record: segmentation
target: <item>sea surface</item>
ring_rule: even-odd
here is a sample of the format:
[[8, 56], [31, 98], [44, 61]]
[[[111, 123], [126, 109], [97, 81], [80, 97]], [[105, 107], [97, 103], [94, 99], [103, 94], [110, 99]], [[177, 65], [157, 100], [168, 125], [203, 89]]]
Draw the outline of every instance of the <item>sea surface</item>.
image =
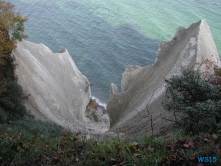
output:
[[176, 29], [180, 26], [188, 27], [193, 23], [202, 19], [207, 21], [210, 27], [220, 56], [221, 54], [221, 0], [127, 0], [8, 0], [15, 5], [15, 10], [29, 19], [25, 25], [26, 29], [25, 33], [29, 36], [28, 40], [37, 43], [42, 43], [48, 46], [54, 52], [58, 52], [61, 46], [66, 47], [71, 55], [80, 71], [88, 78], [91, 85], [92, 95], [101, 102], [107, 103], [109, 96], [109, 91], [110, 83], [115, 83], [120, 93], [121, 89], [121, 77], [127, 65], [134, 65], [145, 66], [154, 63], [160, 41], [168, 41], [174, 36]]

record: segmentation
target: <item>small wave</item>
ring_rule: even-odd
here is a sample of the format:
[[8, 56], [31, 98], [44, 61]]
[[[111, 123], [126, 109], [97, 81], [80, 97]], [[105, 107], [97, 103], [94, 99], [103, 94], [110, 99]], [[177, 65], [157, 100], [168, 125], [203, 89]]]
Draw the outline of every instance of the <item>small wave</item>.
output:
[[97, 103], [101, 106], [105, 107], [105, 110], [107, 105], [107, 104], [102, 102], [97, 98], [93, 96], [92, 95], [92, 99], [95, 99]]

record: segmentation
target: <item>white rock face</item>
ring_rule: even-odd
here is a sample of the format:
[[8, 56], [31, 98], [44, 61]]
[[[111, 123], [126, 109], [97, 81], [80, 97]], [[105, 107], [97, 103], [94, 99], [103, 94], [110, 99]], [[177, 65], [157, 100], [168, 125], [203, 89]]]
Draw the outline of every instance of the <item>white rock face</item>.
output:
[[91, 92], [90, 88], [89, 83], [86, 77], [79, 71], [74, 62], [66, 49], [64, 48], [58, 53], [53, 53], [49, 48], [42, 44], [36, 44], [25, 40], [18, 43], [17, 48], [13, 51], [12, 55], [15, 59], [16, 67], [16, 73], [18, 78], [18, 82], [22, 87], [25, 94], [29, 94], [31, 95], [25, 103], [26, 108], [31, 111], [32, 115], [33, 113], [37, 119], [48, 120], [56, 123], [72, 131], [87, 130], [87, 126], [86, 121], [84, 115], [86, 108], [91, 96]]
[[[201, 21], [193, 24], [188, 28], [186, 29], [182, 27], [178, 28], [177, 33], [171, 41], [167, 42], [161, 42], [158, 51], [156, 63], [143, 68], [138, 66], [128, 66], [124, 73], [122, 75], [122, 93], [117, 93], [115, 84], [111, 84], [111, 97], [107, 106], [107, 110], [110, 116], [111, 126], [111, 131], [123, 132], [132, 136], [148, 134], [152, 134], [152, 130], [154, 135], [164, 131], [170, 122], [169, 122], [161, 118], [170, 118], [171, 116], [162, 106], [162, 101], [165, 94], [165, 85], [164, 80], [170, 78], [174, 75], [181, 75], [181, 68], [189, 68], [193, 67], [198, 70], [206, 72], [206, 74], [212, 74], [214, 66], [219, 64], [219, 58], [215, 43], [212, 37], [210, 29], [206, 21]], [[151, 124], [151, 119], [152, 121], [152, 127]]]
[[123, 74], [122, 73], [121, 89], [122, 91], [126, 91], [137, 78], [138, 73], [142, 70], [142, 67], [136, 65], [134, 66], [127, 66], [127, 67]]

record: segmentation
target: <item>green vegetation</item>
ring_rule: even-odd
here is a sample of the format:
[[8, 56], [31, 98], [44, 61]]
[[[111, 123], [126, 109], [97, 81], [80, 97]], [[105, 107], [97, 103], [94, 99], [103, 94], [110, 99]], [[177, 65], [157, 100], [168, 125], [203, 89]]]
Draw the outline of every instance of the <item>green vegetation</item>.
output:
[[[43, 131], [33, 134], [31, 131], [19, 130], [14, 126], [12, 125], [6, 128], [3, 125], [0, 129], [0, 163], [3, 165], [59, 165], [94, 166], [92, 165], [101, 166], [153, 166], [157, 165], [172, 166], [176, 166], [185, 164], [194, 166], [198, 164], [197, 157], [200, 156], [217, 156], [218, 161], [220, 161], [220, 156], [221, 148], [220, 144], [221, 136], [217, 134], [210, 135], [206, 134], [202, 134], [193, 137], [183, 136], [179, 134], [173, 134], [173, 137], [168, 141], [160, 141], [150, 137], [146, 137], [139, 140], [129, 141], [121, 141], [119, 140], [107, 141], [85, 140], [85, 137], [80, 133], [73, 135], [68, 133], [64, 134], [51, 135], [53, 130], [49, 130], [48, 138]], [[203, 164], [206, 165], [216, 165], [216, 163]]]
[[4, 123], [18, 118], [18, 117], [23, 116], [25, 112], [25, 108], [22, 102], [22, 91], [21, 87], [17, 84], [15, 75], [14, 74], [14, 69], [13, 59], [10, 55], [13, 49], [16, 48], [16, 42], [21, 39], [27, 37], [24, 33], [24, 22], [27, 21], [27, 18], [23, 18], [20, 14], [13, 11], [13, 6], [10, 2], [0, 1], [0, 116], [0, 123]]
[[3, 79], [0, 81], [0, 85], [2, 83], [6, 85], [4, 87], [7, 89], [2, 93], [0, 95], [0, 115], [1, 115], [0, 119], [0, 123], [5, 123], [11, 121], [9, 120], [14, 120], [24, 115], [25, 113], [25, 108], [22, 102], [21, 95], [22, 97], [22, 90], [20, 86], [16, 83], [16, 81], [9, 78], [5, 79]]
[[43, 136], [49, 138], [57, 137], [62, 135], [66, 133], [67, 132], [63, 131], [61, 127], [53, 123], [45, 122], [43, 122], [39, 120], [35, 120], [33, 116], [29, 115], [25, 115], [25, 116], [14, 121], [10, 121], [10, 123], [8, 123], [0, 124], [0, 131], [3, 132], [9, 132], [9, 133], [13, 132], [18, 133], [22, 133], [26, 135], [33, 136]]
[[207, 132], [212, 133], [221, 131], [221, 92], [220, 85], [210, 84], [214, 77], [205, 77], [205, 75], [191, 69], [192, 70], [183, 70], [182, 75], [180, 76], [174, 76], [170, 79], [166, 81], [167, 83], [167, 90], [164, 102], [164, 105], [166, 109], [173, 112], [175, 119], [175, 124], [179, 126], [183, 131], [189, 134], [197, 134], [201, 132]]

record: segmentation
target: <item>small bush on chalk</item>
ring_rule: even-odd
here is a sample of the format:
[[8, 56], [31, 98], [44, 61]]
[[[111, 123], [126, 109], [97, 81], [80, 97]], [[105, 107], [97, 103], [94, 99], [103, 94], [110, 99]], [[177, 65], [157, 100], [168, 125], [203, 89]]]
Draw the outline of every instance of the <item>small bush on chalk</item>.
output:
[[186, 132], [193, 134], [196, 134], [200, 132], [217, 132], [221, 130], [221, 89], [219, 85], [214, 85], [210, 83], [211, 78], [206, 78], [200, 73], [191, 69], [189, 70], [183, 70], [181, 76], [174, 76], [168, 80], [165, 80], [166, 84], [166, 95], [163, 104], [165, 108], [173, 113], [175, 117], [175, 124], [177, 125]]

